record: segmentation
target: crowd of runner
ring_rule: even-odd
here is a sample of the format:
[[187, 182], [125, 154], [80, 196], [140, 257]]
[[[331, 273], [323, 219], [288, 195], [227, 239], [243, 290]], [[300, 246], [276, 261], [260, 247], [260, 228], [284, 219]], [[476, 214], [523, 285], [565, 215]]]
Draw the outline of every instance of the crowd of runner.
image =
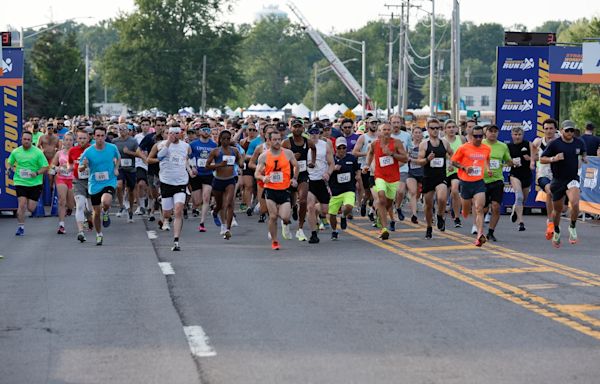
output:
[[570, 208], [569, 243], [577, 243], [576, 221], [579, 215], [579, 170], [581, 161], [586, 162], [586, 144], [592, 155], [599, 155], [598, 144], [575, 136], [575, 124], [567, 119], [560, 125], [551, 118], [543, 122], [544, 136], [528, 142], [521, 127], [512, 128], [512, 141], [508, 144], [498, 141], [499, 128], [495, 125], [479, 126], [473, 119], [458, 125], [452, 120], [429, 119], [424, 129], [406, 127], [401, 116], [393, 115], [387, 122], [371, 117], [358, 122], [348, 118], [311, 120], [293, 117], [286, 120], [251, 117], [231, 120], [196, 117], [121, 118], [29, 120], [24, 126], [21, 146], [12, 151], [8, 160], [18, 199], [16, 236], [24, 236], [26, 211], [34, 212], [41, 196], [45, 176], [58, 198], [58, 234], [66, 235], [65, 217], [75, 212], [77, 241], [86, 242], [86, 232], [94, 229], [97, 245], [103, 245], [105, 229], [111, 225], [110, 209], [117, 204], [115, 217], [122, 217], [132, 224], [136, 215], [157, 223], [160, 230], [173, 232], [173, 251], [179, 251], [182, 227], [185, 220], [197, 220], [199, 232], [210, 232], [208, 221], [214, 222], [224, 240], [231, 240], [236, 225], [236, 199], [240, 199], [237, 214], [258, 217], [258, 223], [268, 222], [266, 230], [273, 250], [280, 249], [278, 227], [283, 238], [319, 243], [321, 234], [330, 228], [331, 240], [337, 240], [354, 215], [368, 216], [384, 242], [408, 213], [411, 223], [419, 223], [418, 208], [422, 200], [426, 239], [432, 239], [434, 227], [445, 232], [448, 213], [455, 228], [461, 227], [463, 219], [473, 214], [474, 245], [480, 247], [488, 240], [495, 241], [505, 187], [503, 170], [508, 169], [515, 198], [510, 217], [518, 231], [526, 231], [522, 209], [531, 189], [537, 185], [546, 197], [547, 225], [545, 236], [556, 248], [561, 246], [560, 220], [567, 198]]

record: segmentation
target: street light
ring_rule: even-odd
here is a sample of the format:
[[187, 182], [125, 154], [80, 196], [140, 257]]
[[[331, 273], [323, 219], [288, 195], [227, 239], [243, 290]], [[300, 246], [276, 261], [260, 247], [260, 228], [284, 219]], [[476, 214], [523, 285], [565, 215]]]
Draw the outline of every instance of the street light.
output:
[[35, 32], [29, 35], [25, 36], [24, 37], [23, 28], [21, 28], [21, 33], [20, 31], [21, 39], [21, 46], [24, 46], [24, 40], [28, 38], [30, 38], [39, 34], [56, 28], [65, 24], [68, 22], [79, 19], [90, 19], [95, 17], [89, 16], [86, 16], [82, 17], [77, 17], [66, 19], [58, 22], [57, 21], [55, 25], [54, 22], [50, 22], [26, 28], [30, 29], [50, 24], [54, 25]]
[[[328, 67], [318, 68], [316, 61], [313, 65], [314, 71], [314, 81], [313, 104], [313, 110], [316, 116], [317, 112], [317, 103], [318, 83], [318, 76], [325, 74], [333, 69], [332, 65], [326, 66]], [[358, 61], [358, 58], [352, 58], [341, 62], [344, 64], [351, 62]], [[363, 92], [363, 98], [364, 96], [364, 90]]]

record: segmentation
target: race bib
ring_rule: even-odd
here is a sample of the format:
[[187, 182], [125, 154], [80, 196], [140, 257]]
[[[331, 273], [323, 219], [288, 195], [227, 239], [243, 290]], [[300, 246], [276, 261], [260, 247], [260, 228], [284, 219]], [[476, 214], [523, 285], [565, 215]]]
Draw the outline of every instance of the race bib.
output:
[[514, 167], [520, 167], [521, 165], [521, 158], [519, 157], [517, 158], [512, 158], [512, 160]]
[[299, 160], [298, 162], [299, 172], [303, 172], [307, 171], [307, 164], [306, 160]]
[[184, 159], [183, 157], [176, 155], [171, 155], [170, 158], [170, 162], [171, 162], [176, 165], [184, 165], [185, 160]]
[[442, 157], [437, 157], [433, 159], [432, 159], [430, 163], [430, 166], [433, 168], [442, 168], [444, 165], [444, 158]]
[[85, 169], [84, 171], [78, 171], [79, 180], [80, 179], [88, 179], [90, 175], [89, 169]]
[[94, 177], [96, 181], [105, 181], [109, 180], [109, 176], [108, 171], [104, 171], [102, 172], [96, 172], [94, 173]]
[[19, 176], [22, 178], [29, 178], [34, 177], [32, 172], [30, 170], [26, 169], [20, 169], [19, 172]]
[[499, 169], [500, 167], [500, 161], [498, 160], [490, 160], [490, 168], [493, 169]]
[[132, 165], [132, 160], [128, 158], [122, 158], [120, 161], [121, 167], [131, 167]]
[[393, 158], [392, 156], [383, 156], [379, 158], [379, 162], [381, 167], [384, 167], [392, 165], [394, 163]]
[[474, 166], [476, 167], [471, 167], [468, 172], [468, 175], [473, 176], [481, 176], [482, 174], [482, 168], [478, 166]]
[[229, 165], [230, 166], [235, 164], [235, 156], [225, 155], [223, 157], [223, 161], [226, 161], [227, 165]]
[[411, 161], [409, 164], [409, 168], [412, 169], [417, 169], [421, 168], [421, 165], [416, 164], [414, 161]]
[[569, 189], [574, 188], [579, 188], [580, 186], [580, 182], [576, 180], [573, 180], [567, 184], [567, 188]]
[[273, 183], [282, 183], [283, 181], [283, 172], [279, 171], [275, 171], [277, 172], [271, 172], [271, 174], [269, 176], [270, 182]]
[[72, 175], [71, 171], [67, 168], [66, 167], [63, 167], [59, 168], [59, 173], [62, 177], [63, 176], [67, 177]]
[[350, 172], [347, 172], [343, 173], [338, 173], [337, 176], [337, 182], [341, 184], [343, 183], [347, 183], [351, 181], [351, 174]]
[[204, 167], [202, 168], [206, 167], [207, 159], [205, 158], [201, 158], [197, 160], [197, 166], [200, 167]]

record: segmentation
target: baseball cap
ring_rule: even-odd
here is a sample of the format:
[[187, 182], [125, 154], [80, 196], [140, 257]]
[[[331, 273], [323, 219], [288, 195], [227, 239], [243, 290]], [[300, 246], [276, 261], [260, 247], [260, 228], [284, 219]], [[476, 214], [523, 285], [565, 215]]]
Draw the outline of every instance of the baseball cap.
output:
[[373, 122], [377, 123], [380, 121], [376, 118], [374, 117], [370, 117], [366, 120], [369, 122]]
[[169, 127], [168, 133], [179, 133], [181, 132], [181, 128], [179, 127]]
[[319, 120], [323, 121], [324, 120], [330, 120], [330, 117], [326, 114], [319, 114], [319, 117], [318, 115]]
[[316, 134], [320, 133], [323, 127], [323, 124], [319, 122], [315, 122], [309, 127], [308, 132], [310, 134]]
[[287, 130], [287, 125], [283, 122], [278, 122], [276, 125], [278, 131], [283, 131]]
[[336, 147], [336, 148], [342, 145], [347, 146], [347, 141], [345, 137], [341, 136], [337, 138], [335, 143]]
[[295, 119], [293, 120], [292, 121], [292, 126], [302, 125], [305, 123], [301, 120], [299, 119]]
[[562, 129], [571, 128], [575, 129], [576, 128], [575, 123], [571, 120], [564, 120], [561, 125]]

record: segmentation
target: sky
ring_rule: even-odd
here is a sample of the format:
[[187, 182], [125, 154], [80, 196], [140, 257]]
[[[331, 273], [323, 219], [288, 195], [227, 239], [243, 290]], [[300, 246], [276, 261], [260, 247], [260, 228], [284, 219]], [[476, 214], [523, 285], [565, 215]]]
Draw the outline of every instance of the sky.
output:
[[[461, 0], [461, 21], [472, 21], [478, 24], [486, 22], [497, 22], [507, 27], [517, 23], [524, 24], [530, 30], [548, 20], [575, 20], [583, 17], [600, 16], [600, 1], [591, 0]], [[79, 22], [92, 25], [101, 20], [115, 17], [121, 12], [131, 12], [134, 8], [134, 0], [21, 0], [11, 1], [2, 7], [0, 14], [0, 30], [5, 30], [8, 24], [16, 29], [42, 25], [51, 21], [60, 22], [74, 17]], [[312, 25], [324, 33], [343, 32], [361, 27], [369, 21], [388, 17], [392, 12], [397, 15], [400, 8], [386, 8], [385, 4], [399, 4], [401, 0], [360, 1], [356, 0], [295, 0], [296, 5]], [[236, 23], [253, 23], [255, 14], [265, 6], [275, 5], [289, 14], [292, 20], [296, 20], [283, 0], [235, 0], [233, 4], [233, 12], [222, 16], [224, 20]], [[436, 13], [450, 17], [453, 0], [435, 0]], [[413, 10], [411, 16], [413, 20], [427, 15], [424, 10], [431, 10], [431, 0], [412, 0], [411, 4], [423, 5], [423, 10]]]

